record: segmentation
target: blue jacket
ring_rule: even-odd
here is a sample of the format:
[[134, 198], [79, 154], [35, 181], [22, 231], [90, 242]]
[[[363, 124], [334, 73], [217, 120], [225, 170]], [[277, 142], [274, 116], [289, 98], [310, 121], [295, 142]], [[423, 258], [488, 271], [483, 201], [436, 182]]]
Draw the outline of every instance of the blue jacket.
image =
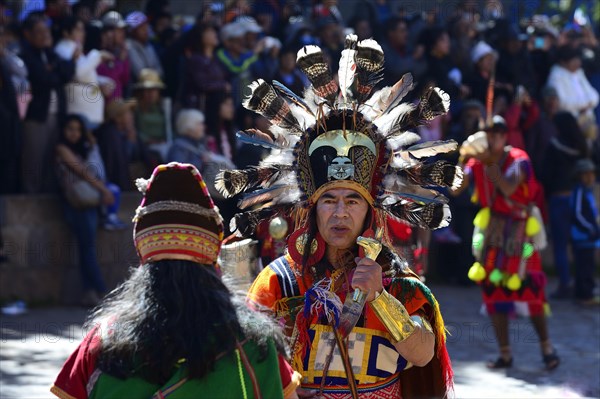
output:
[[600, 227], [598, 223], [598, 211], [592, 188], [586, 187], [579, 183], [574, 189], [571, 196], [571, 237], [574, 245], [580, 247], [600, 247]]

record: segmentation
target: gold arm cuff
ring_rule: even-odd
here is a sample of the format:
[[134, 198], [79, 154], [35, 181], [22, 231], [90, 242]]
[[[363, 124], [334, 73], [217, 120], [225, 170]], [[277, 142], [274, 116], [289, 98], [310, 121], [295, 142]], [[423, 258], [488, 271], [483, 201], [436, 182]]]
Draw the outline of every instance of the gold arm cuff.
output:
[[401, 302], [391, 295], [384, 289], [381, 294], [377, 296], [374, 300], [370, 302], [370, 305], [379, 319], [383, 324], [396, 342], [401, 342], [407, 338], [415, 332], [417, 325], [411, 318], [406, 309]]

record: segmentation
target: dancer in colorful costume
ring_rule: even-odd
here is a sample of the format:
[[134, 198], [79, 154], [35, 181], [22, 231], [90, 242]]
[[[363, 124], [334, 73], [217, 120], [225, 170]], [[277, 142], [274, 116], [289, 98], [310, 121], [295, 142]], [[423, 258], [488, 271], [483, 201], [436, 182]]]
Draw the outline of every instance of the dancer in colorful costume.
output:
[[436, 87], [427, 90], [418, 105], [401, 102], [413, 86], [412, 76], [407, 74], [393, 86], [373, 92], [374, 86], [381, 80], [384, 58], [381, 48], [374, 40], [357, 41], [356, 36], [349, 35], [340, 61], [339, 82], [334, 79], [319, 46], [306, 46], [298, 52], [298, 63], [313, 85], [300, 97], [275, 80], [272, 85], [260, 80], [253, 83], [245, 107], [266, 117], [274, 124], [269, 133], [252, 130], [237, 133], [241, 141], [272, 148], [272, 153], [258, 166], [243, 170], [223, 171], [216, 185], [227, 197], [245, 192], [239, 206], [250, 211], [236, 215], [232, 228], [242, 235], [251, 234], [259, 222], [276, 212], [294, 215], [295, 227], [288, 239], [287, 253], [270, 264], [260, 273], [248, 293], [249, 302], [272, 313], [281, 322], [292, 345], [292, 366], [302, 374], [302, 397], [313, 394], [326, 398], [444, 397], [452, 387], [452, 371], [445, 344], [445, 331], [438, 304], [431, 292], [393, 251], [387, 241], [386, 216], [391, 216], [425, 228], [436, 228], [448, 225], [450, 215], [446, 198], [425, 186], [458, 186], [462, 177], [461, 169], [444, 161], [433, 162], [428, 157], [457, 149], [457, 142], [433, 142], [415, 145], [421, 138], [413, 132], [417, 126], [447, 112], [450, 100], [448, 95]]
[[275, 332], [279, 329], [267, 318], [248, 309], [243, 299], [235, 300], [221, 280], [216, 261], [223, 237], [222, 219], [210, 196], [198, 170], [191, 164], [170, 163], [156, 167], [150, 180], [138, 179], [137, 184], [145, 196], [135, 215], [134, 240], [141, 262], [128, 279], [114, 291], [97, 307], [87, 323], [90, 332], [64, 365], [51, 389], [61, 399], [104, 398], [182, 398], [199, 397], [222, 398], [285, 398], [295, 398], [299, 377], [284, 359], [284, 339]]
[[508, 315], [520, 315], [529, 317], [540, 340], [542, 356], [546, 369], [554, 369], [559, 365], [560, 360], [549, 338], [545, 313], [547, 306], [545, 295], [546, 278], [542, 268], [539, 250], [545, 246], [545, 236], [539, 211], [533, 203], [538, 185], [528, 156], [523, 150], [507, 146], [507, 125], [502, 117], [494, 116], [486, 131], [476, 133], [468, 138], [461, 146], [461, 162], [465, 163], [465, 177], [462, 185], [454, 193], [459, 193], [471, 183], [474, 187], [473, 198], [482, 208], [474, 219], [473, 251], [476, 261], [469, 271], [469, 278], [479, 283], [482, 289], [484, 305], [493, 322], [500, 351], [498, 359], [487, 364], [489, 368], [507, 368], [512, 366], [513, 359], [509, 340]]

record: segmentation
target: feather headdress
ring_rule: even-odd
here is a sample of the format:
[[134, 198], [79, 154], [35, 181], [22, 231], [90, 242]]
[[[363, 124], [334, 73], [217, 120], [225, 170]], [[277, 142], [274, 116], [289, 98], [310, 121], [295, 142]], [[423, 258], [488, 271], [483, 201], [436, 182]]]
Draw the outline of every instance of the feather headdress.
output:
[[430, 187], [434, 186], [457, 187], [462, 179], [461, 169], [447, 162], [431, 160], [436, 155], [456, 150], [458, 144], [453, 141], [419, 142], [420, 138], [413, 130], [448, 111], [450, 100], [448, 94], [436, 87], [426, 89], [417, 104], [401, 102], [414, 86], [412, 75], [406, 74], [393, 86], [374, 90], [383, 77], [384, 54], [378, 43], [371, 39], [358, 41], [356, 35], [347, 35], [339, 64], [337, 81], [318, 46], [306, 46], [297, 53], [297, 64], [312, 84], [301, 96], [276, 81], [271, 84], [259, 79], [250, 85], [251, 93], [242, 105], [264, 116], [273, 124], [269, 133], [252, 129], [237, 134], [241, 141], [271, 149], [271, 154], [258, 165], [244, 170], [224, 171], [217, 177], [217, 187], [227, 198], [245, 192], [239, 204], [246, 212], [236, 215], [234, 223], [241, 234], [249, 234], [260, 220], [268, 217], [273, 210], [288, 212], [312, 206], [324, 191], [333, 188], [350, 188], [360, 193], [377, 212], [386, 213], [415, 225], [433, 229], [446, 226], [451, 218], [446, 198]]

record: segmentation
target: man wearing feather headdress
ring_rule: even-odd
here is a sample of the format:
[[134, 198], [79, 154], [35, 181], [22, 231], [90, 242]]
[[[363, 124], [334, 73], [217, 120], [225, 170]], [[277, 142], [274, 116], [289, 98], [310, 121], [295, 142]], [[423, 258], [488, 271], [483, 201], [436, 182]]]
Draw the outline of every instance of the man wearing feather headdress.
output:
[[306, 397], [313, 394], [328, 398], [353, 398], [444, 397], [452, 388], [452, 372], [445, 344], [444, 328], [438, 304], [430, 291], [386, 243], [386, 219], [388, 215], [425, 228], [436, 228], [448, 225], [450, 216], [446, 198], [425, 186], [458, 186], [462, 177], [461, 169], [442, 161], [429, 160], [437, 153], [456, 150], [456, 142], [433, 142], [414, 145], [421, 138], [410, 130], [448, 111], [449, 101], [447, 94], [437, 88], [429, 88], [417, 106], [400, 102], [414, 85], [409, 73], [393, 86], [373, 92], [374, 87], [382, 78], [384, 56], [380, 46], [372, 39], [358, 42], [355, 35], [348, 35], [340, 60], [339, 80], [334, 80], [318, 46], [306, 46], [298, 52], [298, 63], [313, 85], [300, 97], [275, 80], [271, 85], [261, 80], [253, 83], [245, 107], [267, 117], [274, 125], [268, 134], [253, 130], [237, 133], [241, 141], [270, 148], [273, 152], [258, 166], [243, 170], [224, 171], [217, 179], [217, 186], [227, 197], [246, 192], [239, 206], [253, 209], [235, 216], [232, 228], [242, 236], [253, 232], [257, 223], [276, 212], [295, 216], [295, 228], [287, 240], [287, 253], [267, 266], [258, 276], [247, 294], [249, 302], [272, 313], [283, 325], [293, 347], [292, 366], [303, 375], [302, 385]]

